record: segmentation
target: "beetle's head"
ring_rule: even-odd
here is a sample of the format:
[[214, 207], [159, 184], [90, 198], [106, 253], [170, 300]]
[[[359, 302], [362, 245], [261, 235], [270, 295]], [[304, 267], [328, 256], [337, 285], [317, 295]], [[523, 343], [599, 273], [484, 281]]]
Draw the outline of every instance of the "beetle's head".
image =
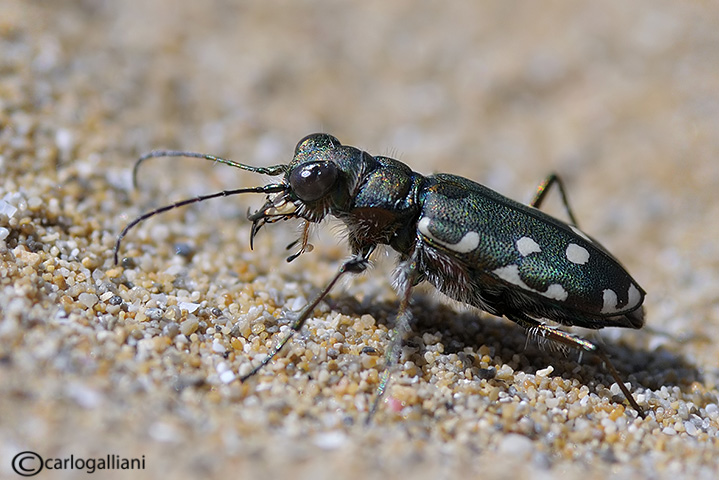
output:
[[[306, 136], [298, 142], [291, 162], [284, 167], [284, 178], [277, 186], [283, 188], [277, 193], [269, 194], [264, 205], [248, 217], [253, 223], [251, 235], [251, 244], [259, 229], [266, 224], [294, 218], [304, 219], [308, 223], [319, 223], [329, 214], [340, 217], [349, 209], [353, 192], [363, 167], [362, 158], [367, 154], [353, 147], [343, 146], [338, 139], [328, 134], [317, 133]], [[307, 226], [302, 241], [301, 253], [307, 246]]]
[[119, 235], [114, 250], [115, 260], [117, 264], [120, 242], [129, 230], [143, 220], [172, 209], [210, 199], [243, 193], [263, 193], [267, 195], [264, 205], [254, 212], [248, 214], [248, 218], [253, 222], [250, 238], [251, 247], [256, 234], [265, 224], [297, 218], [305, 219], [305, 228], [300, 240], [302, 244], [300, 251], [287, 260], [293, 259], [308, 248], [308, 224], [319, 222], [329, 214], [340, 216], [349, 209], [352, 196], [362, 172], [366, 153], [352, 147], [344, 146], [333, 136], [326, 134], [310, 134], [298, 142], [291, 163], [266, 167], [254, 167], [211, 155], [192, 152], [161, 150], [151, 152], [143, 156], [136, 162], [133, 172], [133, 183], [136, 183], [139, 166], [148, 159], [158, 157], [186, 157], [199, 158], [236, 167], [251, 172], [273, 176], [284, 175], [281, 181], [257, 187], [235, 189], [197, 197], [153, 210], [137, 218], [127, 225]]

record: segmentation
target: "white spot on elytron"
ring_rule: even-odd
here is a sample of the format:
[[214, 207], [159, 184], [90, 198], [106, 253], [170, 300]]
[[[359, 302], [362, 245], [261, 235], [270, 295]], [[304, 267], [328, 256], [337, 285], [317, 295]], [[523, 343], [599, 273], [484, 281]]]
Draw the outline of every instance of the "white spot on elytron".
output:
[[431, 221], [429, 217], [423, 217], [418, 223], [418, 229], [421, 233], [435, 242], [453, 251], [460, 253], [467, 253], [476, 249], [479, 245], [479, 234], [476, 232], [469, 232], [464, 235], [460, 241], [454, 244], [443, 241], [433, 236], [429, 229], [429, 225]]
[[429, 217], [422, 217], [418, 223], [418, 230], [424, 235], [430, 238], [433, 238], [428, 228], [430, 221]]
[[570, 243], [567, 247], [566, 252], [566, 256], [569, 261], [573, 263], [582, 265], [586, 263], [589, 259], [590, 255], [587, 249], [581, 246], [574, 243]]
[[620, 310], [617, 308], [618, 298], [616, 292], [610, 289], [604, 289], [603, 292], [603, 307], [600, 313], [615, 313]]
[[516, 241], [516, 246], [520, 254], [525, 257], [533, 253], [537, 253], [541, 252], [541, 248], [534, 240], [530, 238], [525, 236]]
[[514, 285], [516, 285], [526, 290], [539, 294], [548, 298], [560, 301], [565, 301], [568, 297], [568, 293], [560, 284], [551, 284], [545, 292], [536, 290], [528, 286], [520, 277], [518, 265], [509, 265], [494, 270], [491, 272], [500, 278]]
[[565, 301], [568, 297], [568, 292], [559, 284], [553, 284], [548, 287], [547, 292], [539, 292], [540, 294], [549, 298], [561, 301]]
[[630, 284], [628, 291], [628, 299], [627, 308], [632, 308], [637, 306], [641, 300], [641, 295], [639, 291], [634, 284]]
[[491, 272], [496, 275], [500, 278], [512, 284], [517, 285], [523, 288], [528, 290], [532, 290], [529, 286], [524, 283], [519, 274], [519, 269], [518, 265], [508, 265], [508, 266], [497, 268]]
[[590, 242], [594, 243], [592, 239], [586, 234], [574, 225], [569, 225], [570, 229], [576, 234], [589, 242]]

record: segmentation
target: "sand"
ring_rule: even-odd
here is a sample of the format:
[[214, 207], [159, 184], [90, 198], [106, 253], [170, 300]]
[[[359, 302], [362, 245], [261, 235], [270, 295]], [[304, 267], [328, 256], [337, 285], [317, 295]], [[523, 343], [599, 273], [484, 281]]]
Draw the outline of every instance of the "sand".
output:
[[[719, 463], [719, 241], [719, 135], [719, 40], [715, 23], [719, 7], [709, 2], [489, 2], [446, 5], [412, 2], [93, 2], [35, 2], [4, 0], [0, 14], [0, 477], [17, 478], [12, 466], [36, 467], [38, 459], [12, 460], [27, 450], [45, 459], [46, 478], [74, 478], [90, 470], [119, 479], [131, 474], [121, 466], [134, 466], [136, 478], [582, 478], [715, 478]], [[373, 154], [392, 155], [423, 173], [442, 171], [463, 175], [525, 203], [548, 172], [561, 173], [580, 225], [616, 255], [647, 292], [645, 329], [572, 330], [605, 347], [648, 416], [642, 420], [625, 403], [613, 379], [597, 357], [542, 349], [515, 324], [444, 300], [424, 286], [415, 291], [413, 329], [386, 395], [369, 426], [364, 424], [379, 382], [398, 301], [390, 283], [395, 256], [380, 254], [370, 272], [339, 285], [278, 357], [250, 381], [239, 382], [288, 328], [287, 312], [300, 310], [329, 280], [349, 251], [336, 222], [312, 230], [314, 250], [287, 264], [285, 246], [298, 236], [298, 224], [266, 225], [250, 251], [247, 211], [261, 205], [263, 197], [233, 197], [178, 209], [142, 223], [125, 237], [117, 267], [111, 253], [121, 227], [143, 212], [193, 195], [266, 183], [268, 178], [195, 159], [155, 159], [142, 166], [136, 189], [130, 180], [134, 160], [154, 148], [178, 148], [221, 155], [253, 165], [287, 163], [299, 138], [322, 130]], [[545, 208], [562, 219], [564, 214], [555, 192]]]

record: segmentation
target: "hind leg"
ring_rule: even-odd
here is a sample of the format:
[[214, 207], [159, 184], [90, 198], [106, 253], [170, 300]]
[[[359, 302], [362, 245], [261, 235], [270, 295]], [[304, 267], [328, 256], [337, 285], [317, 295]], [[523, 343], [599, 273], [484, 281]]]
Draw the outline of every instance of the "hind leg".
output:
[[530, 317], [520, 313], [514, 312], [506, 317], [523, 327], [530, 332], [544, 339], [566, 346], [595, 354], [603, 361], [610, 373], [631, 406], [644, 419], [646, 414], [638, 404], [629, 390], [625, 385], [620, 375], [607, 356], [598, 345], [585, 339], [542, 323]]

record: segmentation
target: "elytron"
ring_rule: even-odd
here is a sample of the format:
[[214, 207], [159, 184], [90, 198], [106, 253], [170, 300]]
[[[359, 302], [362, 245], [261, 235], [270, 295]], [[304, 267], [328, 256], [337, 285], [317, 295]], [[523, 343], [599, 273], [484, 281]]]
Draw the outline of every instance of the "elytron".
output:
[[[410, 298], [413, 287], [426, 280], [447, 297], [509, 319], [545, 341], [599, 355], [631, 406], [643, 417], [644, 413], [599, 345], [545, 323], [599, 329], [606, 327], [642, 328], [644, 291], [608, 251], [578, 228], [561, 180], [553, 173], [539, 187], [529, 206], [511, 200], [476, 182], [450, 174], [421, 175], [395, 159], [373, 155], [342, 143], [329, 134], [310, 134], [298, 142], [291, 163], [265, 167], [254, 167], [210, 155], [191, 152], [160, 150], [143, 155], [134, 166], [134, 180], [143, 161], [155, 157], [193, 157], [217, 162], [260, 174], [281, 177], [278, 182], [256, 187], [228, 190], [181, 201], [151, 211], [130, 222], [118, 236], [113, 255], [116, 264], [122, 239], [132, 227], [148, 218], [168, 210], [206, 200], [244, 193], [265, 193], [266, 203], [248, 217], [251, 222], [250, 245], [263, 225], [296, 218], [304, 223], [299, 240], [290, 244], [299, 248], [286, 260], [291, 261], [309, 250], [309, 226], [331, 216], [345, 224], [352, 257], [343, 262], [329, 284], [291, 320], [291, 331], [277, 341], [265, 358], [240, 380], [245, 381], [269, 363], [306, 321], [343, 275], [366, 270], [378, 245], [387, 245], [397, 252], [399, 257], [393, 280], [400, 302], [380, 387], [372, 411], [385, 391], [391, 366], [397, 363], [403, 339], [410, 330]], [[538, 210], [552, 185], [558, 185], [570, 222], [566, 223]]]

